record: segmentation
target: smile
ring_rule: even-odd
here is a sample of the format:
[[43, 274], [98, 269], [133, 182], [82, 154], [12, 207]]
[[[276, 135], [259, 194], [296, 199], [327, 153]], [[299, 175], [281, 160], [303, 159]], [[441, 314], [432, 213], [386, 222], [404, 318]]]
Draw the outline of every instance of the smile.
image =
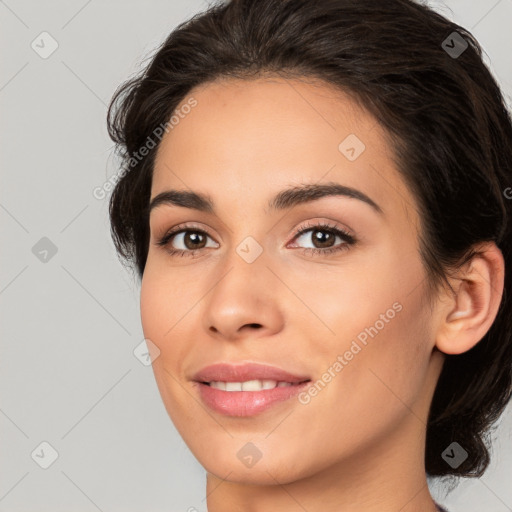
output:
[[231, 392], [238, 391], [259, 391], [271, 389], [278, 387], [283, 387], [292, 386], [293, 384], [289, 382], [270, 380], [250, 380], [242, 382], [236, 382], [214, 381], [207, 383], [211, 387], [225, 391]]
[[268, 380], [252, 380], [241, 382], [229, 382], [215, 381], [208, 383], [203, 382], [197, 383], [201, 400], [207, 407], [216, 412], [226, 416], [241, 417], [254, 416], [270, 409], [274, 406], [287, 401], [299, 394], [310, 382], [309, 380], [301, 383], [280, 382]]

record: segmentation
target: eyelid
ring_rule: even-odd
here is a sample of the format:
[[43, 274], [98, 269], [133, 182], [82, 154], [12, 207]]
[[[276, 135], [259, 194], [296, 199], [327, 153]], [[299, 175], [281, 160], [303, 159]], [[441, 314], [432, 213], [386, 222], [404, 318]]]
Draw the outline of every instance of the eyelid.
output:
[[353, 233], [352, 235], [352, 231], [346, 228], [335, 223], [331, 223], [331, 221], [319, 220], [309, 220], [295, 229], [295, 234], [293, 237], [292, 241], [296, 239], [306, 232], [317, 229], [318, 230], [333, 231], [339, 236], [341, 236], [351, 243], [355, 243], [357, 239]]
[[[319, 221], [309, 220], [294, 229], [292, 235], [294, 240], [301, 235], [312, 229], [320, 227], [326, 229], [339, 230], [348, 238], [356, 240], [350, 229], [349, 230], [336, 224], [329, 224], [330, 221], [318, 220]], [[174, 235], [184, 231], [191, 230], [189, 231], [197, 230], [203, 232], [209, 236], [212, 237], [208, 229], [196, 224], [192, 222], [192, 224], [185, 222], [186, 223], [181, 223], [167, 230], [161, 235], [155, 235], [155, 238], [159, 241], [172, 235]]]
[[185, 222], [177, 225], [167, 230], [161, 235], [155, 235], [155, 238], [160, 241], [165, 238], [169, 237], [169, 236], [177, 234], [184, 231], [192, 231], [196, 230], [204, 233], [212, 238], [214, 237], [210, 233], [208, 228], [203, 227], [192, 222], [192, 223]]
[[[293, 242], [298, 238], [309, 231], [318, 230], [330, 231], [344, 240], [343, 244], [329, 248], [310, 248], [298, 247], [304, 252], [309, 252], [327, 255], [331, 252], [335, 252], [339, 250], [343, 250], [357, 243], [358, 238], [345, 228], [336, 224], [331, 224], [330, 221], [320, 220], [312, 220], [310, 219], [295, 229], [291, 242]], [[158, 237], [154, 245], [166, 247], [174, 236], [189, 231], [197, 231], [211, 238], [216, 244], [217, 242], [207, 229], [194, 224], [186, 223], [181, 223], [168, 230], [161, 236]], [[188, 255], [190, 256], [204, 248], [190, 250], [174, 249], [167, 249], [168, 252], [174, 254]], [[291, 243], [287, 241], [286, 246]]]

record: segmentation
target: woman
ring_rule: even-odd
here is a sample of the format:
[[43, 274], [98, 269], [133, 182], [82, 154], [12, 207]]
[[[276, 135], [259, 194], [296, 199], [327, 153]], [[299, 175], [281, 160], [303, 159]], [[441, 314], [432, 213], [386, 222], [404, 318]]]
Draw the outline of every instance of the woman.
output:
[[409, 0], [235, 0], [214, 6], [173, 30], [141, 75], [125, 83], [115, 94], [109, 110], [109, 130], [125, 162], [110, 202], [112, 236], [120, 256], [135, 267], [141, 282], [141, 317], [158, 387], [170, 418], [207, 473], [208, 511], [441, 511], [429, 493], [426, 476], [481, 476], [490, 460], [483, 436], [511, 399], [511, 271], [512, 123], [497, 83], [481, 60], [481, 48], [470, 33], [426, 7]]

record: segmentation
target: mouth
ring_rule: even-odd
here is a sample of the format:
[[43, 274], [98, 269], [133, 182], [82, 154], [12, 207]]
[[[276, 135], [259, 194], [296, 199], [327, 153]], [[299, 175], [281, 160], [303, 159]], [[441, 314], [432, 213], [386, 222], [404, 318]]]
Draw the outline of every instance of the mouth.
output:
[[300, 383], [311, 378], [307, 375], [301, 375], [290, 372], [278, 367], [259, 363], [249, 362], [239, 364], [227, 363], [218, 363], [207, 366], [198, 371], [191, 379], [197, 382], [208, 383], [214, 382], [235, 383], [243, 383], [257, 381], [273, 381], [289, 383], [293, 384]]
[[203, 403], [212, 410], [225, 416], [244, 417], [257, 415], [287, 401], [292, 404], [291, 399], [301, 392], [312, 381], [308, 380], [298, 383], [253, 380], [241, 382], [226, 382], [218, 381], [198, 383], [200, 397]]
[[297, 375], [276, 367], [252, 363], [247, 363], [239, 365], [221, 363], [206, 367], [196, 374], [193, 379], [203, 403], [212, 410], [223, 415], [237, 417], [254, 416], [270, 409], [281, 403], [288, 401], [299, 393], [312, 381], [309, 377]]
[[222, 391], [233, 392], [256, 392], [273, 389], [279, 387], [290, 387], [299, 385], [309, 381], [309, 379], [296, 383], [266, 379], [264, 380], [254, 379], [256, 380], [249, 380], [241, 382], [214, 381], [208, 382], [200, 382], [200, 383]]

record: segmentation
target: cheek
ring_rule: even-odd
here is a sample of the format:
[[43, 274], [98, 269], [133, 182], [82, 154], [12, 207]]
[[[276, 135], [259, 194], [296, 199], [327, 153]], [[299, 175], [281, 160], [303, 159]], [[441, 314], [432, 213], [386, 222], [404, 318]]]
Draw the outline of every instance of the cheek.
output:
[[172, 421], [178, 424], [182, 421], [183, 411], [187, 410], [187, 401], [188, 395], [184, 394], [180, 383], [183, 379], [182, 370], [184, 358], [186, 357], [187, 339], [183, 329], [186, 324], [186, 313], [192, 308], [188, 303], [191, 298], [185, 298], [177, 291], [182, 289], [183, 284], [179, 283], [174, 274], [171, 281], [166, 273], [147, 264], [141, 284], [140, 301], [141, 320], [144, 336], [157, 346], [159, 353], [153, 360], [152, 367], [157, 385], [165, 407]]
[[[366, 252], [370, 255], [361, 254], [336, 267], [320, 267], [301, 272], [288, 278], [296, 284], [297, 289], [302, 291], [302, 297], [309, 308], [316, 315], [290, 316], [291, 323], [300, 322], [305, 330], [311, 331], [311, 339], [323, 339], [324, 346], [330, 351], [343, 348], [346, 341], [359, 337], [363, 342], [372, 335], [367, 331], [388, 332], [397, 319], [402, 324], [406, 316], [403, 312], [406, 303], [414, 300], [412, 293], [423, 280], [423, 272], [420, 261], [416, 258], [400, 258], [400, 250], [390, 246]], [[418, 304], [411, 303], [411, 308], [421, 308]]]
[[364, 416], [369, 411], [381, 411], [383, 415], [396, 414], [393, 404], [403, 409], [402, 401], [412, 403], [421, 391], [426, 375], [432, 343], [429, 329], [428, 310], [423, 301], [425, 291], [424, 272], [419, 258], [400, 259], [398, 251], [389, 250], [380, 254], [373, 262], [340, 272], [332, 271], [329, 276], [324, 275], [323, 286], [312, 288], [308, 296], [308, 305], [314, 310], [321, 321], [311, 321], [311, 316], [303, 320], [302, 325], [310, 340], [316, 340], [314, 352], [309, 355], [313, 367], [321, 374], [330, 370], [337, 375], [321, 394], [326, 400], [325, 405], [342, 400], [345, 406], [354, 413], [353, 418]]
[[[410, 412], [417, 409], [417, 404], [424, 390], [429, 360], [429, 335], [424, 328], [426, 317], [425, 310], [421, 300], [421, 291], [419, 287], [414, 293], [393, 291], [386, 296], [377, 295], [361, 309], [351, 301], [343, 299], [342, 305], [344, 313], [335, 325], [336, 335], [327, 347], [319, 343], [322, 353], [313, 366], [321, 372], [316, 377], [326, 384], [318, 383], [318, 391], [295, 417], [298, 421], [301, 412], [309, 433], [317, 440], [310, 442], [311, 450], [306, 452], [313, 460], [316, 456], [314, 446], [322, 445], [323, 439], [331, 439], [332, 454], [349, 453], [353, 450], [360, 450], [375, 440], [398, 430], [402, 421], [420, 421]], [[308, 359], [313, 360], [318, 357], [319, 350], [315, 350]], [[385, 320], [380, 319], [380, 314], [384, 315]]]
[[165, 297], [165, 288], [161, 280], [155, 279], [156, 275], [146, 267], [141, 286], [140, 301], [141, 321], [145, 337], [151, 339], [161, 349], [161, 342], [166, 330], [170, 328], [170, 322], [171, 318], [167, 318], [167, 312], [172, 309], [172, 303], [173, 301], [171, 296]]
[[177, 291], [184, 289], [174, 276], [171, 284], [168, 273], [156, 271], [151, 267], [146, 266], [141, 285], [140, 298], [140, 305], [141, 321], [144, 337], [156, 345], [159, 351], [158, 357], [154, 359], [152, 364], [156, 379], [160, 388], [160, 382], [168, 381], [167, 386], [174, 380], [165, 372], [169, 372], [173, 375], [178, 375], [183, 357], [182, 352], [187, 343], [179, 343], [186, 338], [181, 330], [186, 323], [186, 315], [191, 306], [187, 305], [189, 300]]
[[179, 330], [187, 321], [187, 314], [193, 313], [192, 309], [198, 302], [201, 297], [200, 291], [195, 284], [196, 280], [183, 278], [179, 271], [166, 269], [160, 262], [152, 262], [149, 257], [141, 284], [140, 299], [140, 308], [142, 325], [145, 336], [153, 340], [157, 345], [162, 344], [161, 351], [170, 346], [176, 346], [177, 344], [168, 342], [178, 337]]

